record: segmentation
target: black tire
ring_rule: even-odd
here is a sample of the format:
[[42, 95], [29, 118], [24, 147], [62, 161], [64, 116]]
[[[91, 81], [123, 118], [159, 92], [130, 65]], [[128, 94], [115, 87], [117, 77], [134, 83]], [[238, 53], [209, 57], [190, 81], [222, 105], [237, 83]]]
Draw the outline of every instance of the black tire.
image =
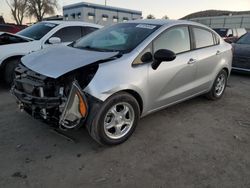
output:
[[[223, 95], [225, 91], [227, 84], [228, 75], [226, 71], [226, 69], [225, 71], [224, 69], [220, 71], [218, 75], [217, 75], [215, 80], [211, 89], [206, 95], [206, 97], [210, 100], [216, 100], [220, 99]], [[225, 78], [225, 81], [223, 90], [218, 94], [216, 90], [218, 79], [219, 78], [221, 77]]]
[[8, 61], [7, 61], [4, 68], [4, 80], [7, 85], [10, 86], [12, 85], [15, 77], [15, 69], [18, 65], [20, 63], [20, 59], [12, 59]]
[[[136, 99], [131, 95], [125, 92], [121, 92], [116, 94], [115, 94], [107, 99], [101, 106], [95, 114], [91, 118], [92, 120], [87, 122], [89, 123], [87, 126], [88, 131], [93, 139], [102, 145], [117, 145], [122, 143], [126, 141], [133, 133], [134, 132], [139, 120], [140, 116], [140, 108], [138, 103]], [[110, 109], [119, 103], [124, 103], [128, 104], [132, 107], [134, 114], [134, 120], [132, 125], [129, 131], [122, 138], [116, 139], [110, 138], [105, 132], [104, 123], [106, 115]]]

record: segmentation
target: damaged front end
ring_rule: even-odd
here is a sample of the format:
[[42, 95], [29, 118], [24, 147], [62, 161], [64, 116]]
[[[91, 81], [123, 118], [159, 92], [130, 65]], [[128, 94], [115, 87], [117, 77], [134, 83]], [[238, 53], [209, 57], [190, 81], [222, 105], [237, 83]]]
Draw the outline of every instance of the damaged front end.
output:
[[31, 39], [29, 40], [23, 37], [16, 35], [8, 33], [0, 33], [0, 45], [6, 45], [10, 44], [21, 43], [30, 42], [31, 40]]
[[65, 106], [63, 107], [64, 109], [60, 118], [59, 125], [60, 125], [68, 129], [72, 129], [82, 124], [80, 123], [82, 122], [86, 119], [88, 112], [88, 106], [86, 101], [87, 101], [85, 96], [77, 81], [74, 81], [72, 84], [71, 90]]
[[57, 79], [53, 79], [36, 73], [28, 69], [25, 66], [21, 65], [16, 69], [16, 76], [15, 83], [11, 90], [12, 93], [17, 99], [20, 109], [24, 110], [37, 119], [41, 119], [62, 129], [72, 129], [77, 128], [83, 125], [88, 115], [88, 100], [82, 88], [86, 87], [95, 74], [98, 67], [88, 67], [84, 69], [89, 74], [83, 78], [84, 70], [76, 71], [68, 74]]

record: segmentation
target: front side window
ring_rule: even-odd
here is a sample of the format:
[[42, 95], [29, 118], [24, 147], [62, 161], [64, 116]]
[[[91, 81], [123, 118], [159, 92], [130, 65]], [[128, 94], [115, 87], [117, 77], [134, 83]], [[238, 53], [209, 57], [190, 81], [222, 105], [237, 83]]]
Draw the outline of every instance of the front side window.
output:
[[153, 44], [155, 53], [158, 50], [163, 49], [167, 49], [172, 51], [176, 53], [176, 54], [188, 51], [190, 51], [190, 40], [189, 31], [188, 27], [184, 26], [182, 27], [178, 27], [168, 30], [162, 34], [161, 33], [160, 37], [155, 40]]
[[207, 47], [214, 45], [214, 42], [213, 33], [207, 30], [199, 28], [193, 28], [193, 32], [195, 41], [195, 45], [196, 49]]
[[43, 37], [54, 28], [58, 25], [57, 24], [46, 22], [41, 22], [39, 23], [38, 23], [27, 28], [17, 33], [19, 35], [30, 38], [35, 40], [39, 40]]
[[118, 51], [123, 53], [127, 53], [131, 51], [135, 48], [150, 35], [160, 27], [161, 26], [148, 24], [128, 23], [120, 23], [122, 24], [117, 24], [110, 27], [108, 27], [104, 28], [92, 33], [78, 41], [73, 45], [73, 47], [83, 49], [99, 51]]
[[61, 29], [55, 33], [52, 37], [56, 37], [60, 38], [62, 42], [71, 42], [76, 40], [80, 38], [81, 38], [82, 34], [81, 27], [79, 26], [69, 26], [71, 27], [66, 27]]

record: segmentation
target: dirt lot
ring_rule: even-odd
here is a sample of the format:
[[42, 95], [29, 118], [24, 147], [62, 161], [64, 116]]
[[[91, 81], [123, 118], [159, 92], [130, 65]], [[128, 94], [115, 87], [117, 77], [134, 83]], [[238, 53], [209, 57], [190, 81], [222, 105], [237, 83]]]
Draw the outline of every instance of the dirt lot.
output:
[[159, 112], [142, 119], [134, 135], [125, 144], [115, 147], [107, 148], [98, 146], [88, 135], [86, 129], [76, 132], [67, 133], [74, 138], [75, 142], [66, 139], [52, 131], [48, 126], [33, 119], [24, 113], [19, 112], [13, 98], [6, 89], [0, 88], [0, 187], [108, 187], [165, 187], [170, 188], [193, 187], [220, 188], [225, 187], [230, 188], [250, 187], [250, 76], [237, 75], [233, 74], [231, 78], [224, 98], [219, 101], [213, 102], [207, 100], [202, 96]]

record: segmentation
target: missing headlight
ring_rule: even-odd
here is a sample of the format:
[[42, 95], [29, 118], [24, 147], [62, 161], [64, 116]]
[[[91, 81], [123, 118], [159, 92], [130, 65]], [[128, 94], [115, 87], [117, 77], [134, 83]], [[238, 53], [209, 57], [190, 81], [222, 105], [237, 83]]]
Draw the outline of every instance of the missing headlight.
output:
[[65, 106], [61, 116], [60, 118], [59, 125], [63, 128], [70, 129], [77, 128], [82, 125], [83, 121], [86, 119], [88, 111], [88, 106], [86, 100], [86, 98], [82, 90], [77, 81], [72, 82], [72, 86]]

